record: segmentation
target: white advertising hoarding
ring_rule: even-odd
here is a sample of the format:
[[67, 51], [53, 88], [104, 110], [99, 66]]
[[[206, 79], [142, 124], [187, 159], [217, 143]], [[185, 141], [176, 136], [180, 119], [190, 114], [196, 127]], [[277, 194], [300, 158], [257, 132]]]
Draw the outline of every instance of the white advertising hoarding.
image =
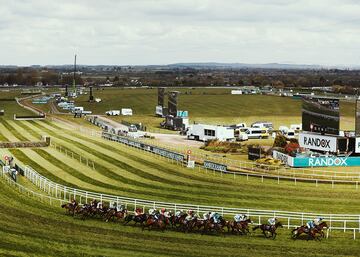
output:
[[337, 150], [337, 137], [335, 136], [325, 136], [321, 135], [304, 133], [300, 133], [299, 136], [299, 141], [300, 147], [302, 147], [308, 149], [321, 151], [330, 152], [336, 152]]
[[360, 137], [356, 137], [355, 146], [355, 153], [360, 153]]
[[156, 115], [163, 116], [163, 107], [161, 106], [156, 106], [156, 112], [155, 110]]
[[294, 166], [294, 158], [288, 155], [277, 151], [273, 151], [273, 158], [279, 160], [284, 164], [290, 166]]

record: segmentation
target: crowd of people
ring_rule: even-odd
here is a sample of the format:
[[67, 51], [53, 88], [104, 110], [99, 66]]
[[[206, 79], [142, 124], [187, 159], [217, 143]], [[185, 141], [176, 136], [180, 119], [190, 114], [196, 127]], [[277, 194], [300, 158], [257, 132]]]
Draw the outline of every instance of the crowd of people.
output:
[[[139, 223], [143, 229], [148, 228], [148, 229], [157, 228], [164, 230], [169, 227], [186, 232], [196, 231], [209, 232], [217, 232], [221, 233], [225, 232], [226, 227], [228, 232], [246, 235], [250, 233], [249, 226], [252, 222], [250, 218], [245, 214], [240, 213], [235, 215], [232, 220], [225, 220], [220, 213], [213, 211], [204, 212], [201, 216], [193, 210], [178, 210], [174, 213], [170, 210], [163, 208], [159, 210], [151, 207], [146, 213], [143, 208], [136, 208], [133, 213], [128, 212], [125, 205], [119, 205], [115, 202], [110, 202], [110, 206], [106, 206], [101, 202], [93, 199], [90, 204], [79, 205], [74, 198], [70, 203], [61, 206], [67, 209], [70, 214], [79, 216], [83, 219], [97, 216], [102, 218], [107, 222], [110, 220], [119, 220], [124, 219], [124, 225], [130, 222]], [[295, 240], [302, 234], [306, 234], [315, 240], [317, 234], [324, 237], [323, 229], [327, 227], [322, 217], [318, 217], [310, 220], [304, 225], [292, 230], [292, 236]], [[252, 230], [261, 229], [265, 237], [276, 238], [276, 229], [283, 226], [277, 217], [272, 217], [268, 219], [266, 224], [254, 226]]]

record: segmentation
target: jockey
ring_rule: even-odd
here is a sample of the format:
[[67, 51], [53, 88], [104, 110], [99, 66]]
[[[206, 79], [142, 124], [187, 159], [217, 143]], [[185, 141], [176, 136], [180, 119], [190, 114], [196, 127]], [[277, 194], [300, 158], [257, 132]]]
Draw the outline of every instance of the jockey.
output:
[[210, 220], [215, 218], [213, 217], [218, 213], [214, 212], [211, 212], [209, 218]]
[[161, 212], [162, 215], [165, 215], [166, 211], [167, 213], [166, 208], [162, 208], [160, 212]]
[[96, 207], [98, 203], [96, 199], [94, 199], [92, 200], [90, 205], [93, 207]]
[[178, 218], [184, 214], [186, 212], [183, 210], [178, 210], [178, 212], [177, 210], [175, 214], [176, 218]]
[[149, 215], [151, 215], [155, 217], [157, 213], [158, 215], [159, 212], [155, 209], [151, 209], [153, 208], [149, 209]]
[[238, 223], [239, 222], [245, 221], [247, 219], [247, 215], [245, 214], [238, 214], [234, 216], [234, 221]]
[[77, 205], [77, 203], [75, 199], [72, 199], [70, 205], [71, 203], [72, 207], [76, 207]]
[[318, 217], [313, 220], [315, 226], [321, 225], [319, 224], [322, 222], [323, 218], [322, 217]]
[[205, 220], [209, 220], [210, 218], [211, 212], [210, 211], [203, 214], [203, 219]]
[[194, 211], [190, 209], [189, 211], [188, 209], [187, 216], [185, 219], [187, 222], [193, 220], [195, 216], [195, 215]]
[[98, 209], [102, 209], [103, 207], [103, 206], [102, 202], [98, 202], [96, 208]]
[[125, 205], [121, 204], [120, 206], [116, 205], [116, 210], [117, 212], [121, 212], [125, 211]]
[[213, 221], [215, 224], [220, 223], [221, 219], [221, 215], [219, 213], [215, 213], [212, 218], [213, 218]]
[[268, 221], [268, 223], [270, 226], [274, 226], [275, 225], [277, 221], [277, 217], [272, 217], [274, 218], [269, 218]]
[[143, 214], [142, 211], [142, 209], [140, 208], [135, 208], [137, 209], [133, 212], [135, 212], [135, 216], [139, 216], [139, 215]]
[[323, 219], [322, 217], [318, 217], [312, 220], [310, 220], [306, 223], [306, 227], [310, 229], [316, 228], [315, 227], [315, 226], [319, 225]]
[[172, 214], [172, 212], [170, 211], [166, 211], [164, 214], [165, 217], [167, 218], [171, 218]]

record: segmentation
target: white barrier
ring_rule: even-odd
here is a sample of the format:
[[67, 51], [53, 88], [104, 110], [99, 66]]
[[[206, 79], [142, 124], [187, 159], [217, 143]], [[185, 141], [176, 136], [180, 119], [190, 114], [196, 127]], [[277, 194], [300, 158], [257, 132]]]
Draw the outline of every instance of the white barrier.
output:
[[75, 197], [80, 203], [87, 203], [93, 199], [97, 199], [103, 202], [115, 202], [119, 204], [125, 204], [127, 208], [135, 208], [140, 207], [144, 209], [153, 208], [157, 209], [162, 208], [166, 208], [175, 212], [182, 209], [186, 210], [191, 209], [199, 213], [214, 211], [222, 214], [223, 216], [230, 217], [240, 213], [244, 213], [251, 217], [255, 224], [265, 223], [268, 218], [273, 217], [277, 217], [283, 222], [285, 227], [289, 229], [304, 224], [308, 220], [318, 216], [323, 217], [329, 226], [329, 231], [333, 230], [350, 231], [354, 233], [354, 240], [356, 236], [356, 232], [360, 232], [360, 215], [350, 214], [336, 214], [314, 213], [303, 213], [286, 211], [272, 210], [263, 210], [244, 208], [231, 208], [212, 206], [174, 203], [152, 201], [98, 193], [64, 186], [51, 181], [34, 170], [28, 166], [24, 168], [26, 178], [27, 178], [35, 185], [54, 199], [61, 199], [62, 202], [69, 201]]

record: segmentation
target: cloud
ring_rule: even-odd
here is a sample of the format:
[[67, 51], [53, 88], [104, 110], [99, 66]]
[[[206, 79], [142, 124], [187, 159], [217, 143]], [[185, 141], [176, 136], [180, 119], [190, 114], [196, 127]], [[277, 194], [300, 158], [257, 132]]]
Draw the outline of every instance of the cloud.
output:
[[207, 61], [260, 63], [289, 61], [294, 63], [339, 64], [356, 64], [360, 62], [358, 46], [360, 42], [359, 24], [360, 2], [353, 0], [319, 0], [315, 1], [305, 0], [275, 0], [271, 1], [263, 0], [246, 1], [238, 0], [124, 0], [120, 1], [112, 0], [94, 1], [96, 0], [60, 1], [32, 0], [9, 1], [0, 0], [0, 51], [2, 64], [58, 64], [71, 63], [73, 54], [78, 53], [80, 63], [89, 64], [162, 64], [178, 62], [198, 62]]

